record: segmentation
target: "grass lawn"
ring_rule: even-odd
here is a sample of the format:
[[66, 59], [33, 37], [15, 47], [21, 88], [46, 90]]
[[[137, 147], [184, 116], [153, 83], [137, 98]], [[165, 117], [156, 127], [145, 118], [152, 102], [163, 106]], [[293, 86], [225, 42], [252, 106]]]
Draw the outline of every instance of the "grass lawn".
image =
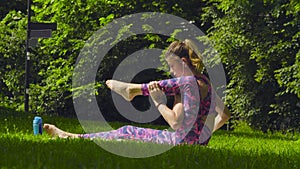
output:
[[[0, 168], [5, 168], [10, 169], [15, 168], [20, 169], [33, 168], [31, 169], [48, 168], [58, 169], [61, 168], [68, 168], [72, 169], [79, 168], [87, 168], [116, 169], [120, 168], [139, 169], [159, 169], [178, 168], [182, 169], [189, 168], [194, 169], [211, 168], [222, 169], [231, 168], [235, 169], [239, 168], [243, 169], [254, 168], [280, 168], [285, 169], [300, 168], [300, 145], [299, 134], [292, 135], [272, 134], [264, 134], [258, 131], [254, 131], [246, 126], [239, 126], [235, 131], [219, 131], [214, 134], [208, 146], [187, 146], [189, 145], [175, 147], [162, 154], [146, 158], [129, 158], [115, 155], [103, 149], [91, 140], [77, 139], [51, 139], [46, 134], [35, 136], [32, 133], [32, 125], [33, 115], [15, 112], [8, 110], [0, 110]], [[71, 119], [43, 116], [43, 122], [52, 123], [65, 130], [72, 132], [77, 132], [82, 133], [83, 131], [77, 119]], [[143, 149], [146, 144], [131, 142], [124, 142], [124, 147], [134, 146]], [[116, 123], [112, 123], [112, 126], [117, 127], [124, 124]], [[113, 141], [108, 143], [113, 146], [120, 143]]]

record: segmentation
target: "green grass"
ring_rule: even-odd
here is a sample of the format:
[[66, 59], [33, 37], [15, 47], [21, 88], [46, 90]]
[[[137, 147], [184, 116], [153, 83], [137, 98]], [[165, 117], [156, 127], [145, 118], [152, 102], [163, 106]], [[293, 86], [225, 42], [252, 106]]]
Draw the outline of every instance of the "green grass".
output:
[[[217, 168], [215, 169], [238, 168], [244, 169], [253, 168], [280, 168], [284, 169], [299, 168], [300, 164], [300, 147], [299, 134], [293, 135], [284, 135], [279, 133], [271, 134], [265, 134], [258, 131], [254, 131], [244, 125], [239, 126], [235, 131], [219, 131], [214, 134], [208, 146], [191, 146], [187, 145], [175, 147], [168, 151], [162, 154], [146, 158], [129, 158], [115, 155], [101, 148], [91, 140], [77, 139], [51, 139], [46, 135], [34, 136], [32, 133], [32, 125], [33, 115], [29, 115], [24, 113], [15, 112], [11, 110], [0, 110], [0, 168], [13, 168], [22, 169], [30, 168], [34, 169], [43, 168], [51, 168], [55, 169], [62, 168], [99, 168], [103, 169], [128, 168], [133, 169], [137, 168], [150, 169], [185, 168]], [[68, 119], [56, 117], [43, 116], [44, 122], [52, 123], [65, 130], [72, 132], [84, 132], [76, 119]], [[106, 143], [113, 147], [117, 144], [123, 144], [124, 147], [134, 147], [143, 150], [150, 144], [146, 144], [131, 142], [121, 142], [111, 141]], [[118, 127], [124, 124], [116, 123], [112, 123], [113, 127]]]

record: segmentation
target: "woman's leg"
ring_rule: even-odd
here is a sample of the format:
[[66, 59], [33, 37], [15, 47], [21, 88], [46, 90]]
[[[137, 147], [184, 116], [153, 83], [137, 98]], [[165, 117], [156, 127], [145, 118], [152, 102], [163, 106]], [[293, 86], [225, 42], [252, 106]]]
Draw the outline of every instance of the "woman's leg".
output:
[[52, 137], [67, 138], [80, 138], [93, 139], [114, 140], [132, 140], [146, 142], [151, 142], [161, 144], [166, 144], [175, 145], [175, 136], [173, 132], [170, 132], [166, 130], [158, 130], [154, 129], [137, 127], [129, 125], [125, 126], [122, 127], [118, 129], [105, 132], [92, 133], [86, 134], [77, 134], [66, 132], [60, 129], [53, 125], [49, 124], [44, 124], [44, 128], [48, 134], [52, 136]]
[[[108, 80], [107, 79], [106, 84], [109, 88], [122, 96], [125, 100], [130, 101], [136, 96], [140, 95], [149, 96], [148, 83], [139, 84], [133, 83], [128, 83], [115, 80]], [[180, 94], [180, 86], [182, 86], [188, 82], [189, 81], [187, 77], [182, 77], [180, 78], [175, 78], [163, 80], [158, 81], [159, 85], [166, 95], [173, 95]]]
[[128, 83], [115, 80], [108, 80], [107, 79], [106, 84], [109, 88], [117, 93], [122, 96], [125, 100], [130, 101], [136, 96], [141, 95], [142, 95], [141, 84]]
[[166, 130], [159, 130], [147, 128], [144, 128], [128, 125], [122, 127], [115, 130], [104, 132], [93, 133], [87, 134], [82, 134], [78, 136], [81, 138], [93, 139], [114, 140], [130, 140], [146, 142], [151, 142], [161, 144], [166, 144], [175, 145], [175, 134], [174, 132], [170, 132]]
[[72, 133], [66, 132], [60, 129], [53, 125], [49, 124], [44, 124], [44, 126], [43, 127], [46, 132], [47, 133], [53, 137], [66, 138], [79, 138], [79, 135], [78, 134], [74, 134]]

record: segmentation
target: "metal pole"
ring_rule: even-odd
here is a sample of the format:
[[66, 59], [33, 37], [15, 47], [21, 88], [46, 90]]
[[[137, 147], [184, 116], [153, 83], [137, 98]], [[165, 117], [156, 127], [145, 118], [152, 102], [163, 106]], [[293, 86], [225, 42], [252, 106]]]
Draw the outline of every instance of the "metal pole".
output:
[[29, 46], [30, 34], [30, 25], [29, 27], [31, 20], [31, 0], [28, 0], [27, 7], [27, 14], [28, 18], [27, 29], [26, 49], [25, 69], [25, 103], [24, 107], [26, 113], [27, 112], [29, 111], [29, 70], [30, 52]]

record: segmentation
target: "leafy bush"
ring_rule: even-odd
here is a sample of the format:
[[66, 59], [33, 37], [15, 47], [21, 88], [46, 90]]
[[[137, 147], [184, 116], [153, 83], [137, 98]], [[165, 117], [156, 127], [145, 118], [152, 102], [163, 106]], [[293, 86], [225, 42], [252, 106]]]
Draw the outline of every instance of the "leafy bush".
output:
[[227, 92], [227, 101], [235, 117], [245, 119], [254, 127], [266, 131], [269, 129], [279, 129], [284, 130], [295, 129], [299, 130], [300, 118], [299, 106], [300, 102], [299, 98], [299, 75], [300, 71], [299, 66], [299, 31], [299, 2], [293, 1], [220, 1], [211, 0], [209, 6], [205, 8], [205, 12], [203, 15], [203, 20], [214, 23], [210, 29], [208, 35], [222, 58], [224, 64], [225, 64], [229, 82]]
[[42, 114], [46, 113], [51, 114], [56, 114], [64, 116], [67, 116], [69, 113], [74, 111], [72, 103], [71, 82], [73, 67], [72, 63], [70, 61], [62, 59], [63, 58], [59, 58], [49, 63], [47, 70], [41, 70], [38, 75], [45, 78], [41, 79], [41, 83], [33, 84], [29, 87], [32, 89], [30, 93], [31, 109], [37, 113]]
[[1, 39], [0, 44], [0, 92], [0, 105], [5, 105], [17, 109], [21, 109], [22, 107], [24, 86], [23, 87], [24, 81], [25, 59], [25, 55], [26, 21], [25, 15], [20, 12], [10, 11], [6, 16], [0, 23], [0, 32], [1, 30], [0, 39]]

